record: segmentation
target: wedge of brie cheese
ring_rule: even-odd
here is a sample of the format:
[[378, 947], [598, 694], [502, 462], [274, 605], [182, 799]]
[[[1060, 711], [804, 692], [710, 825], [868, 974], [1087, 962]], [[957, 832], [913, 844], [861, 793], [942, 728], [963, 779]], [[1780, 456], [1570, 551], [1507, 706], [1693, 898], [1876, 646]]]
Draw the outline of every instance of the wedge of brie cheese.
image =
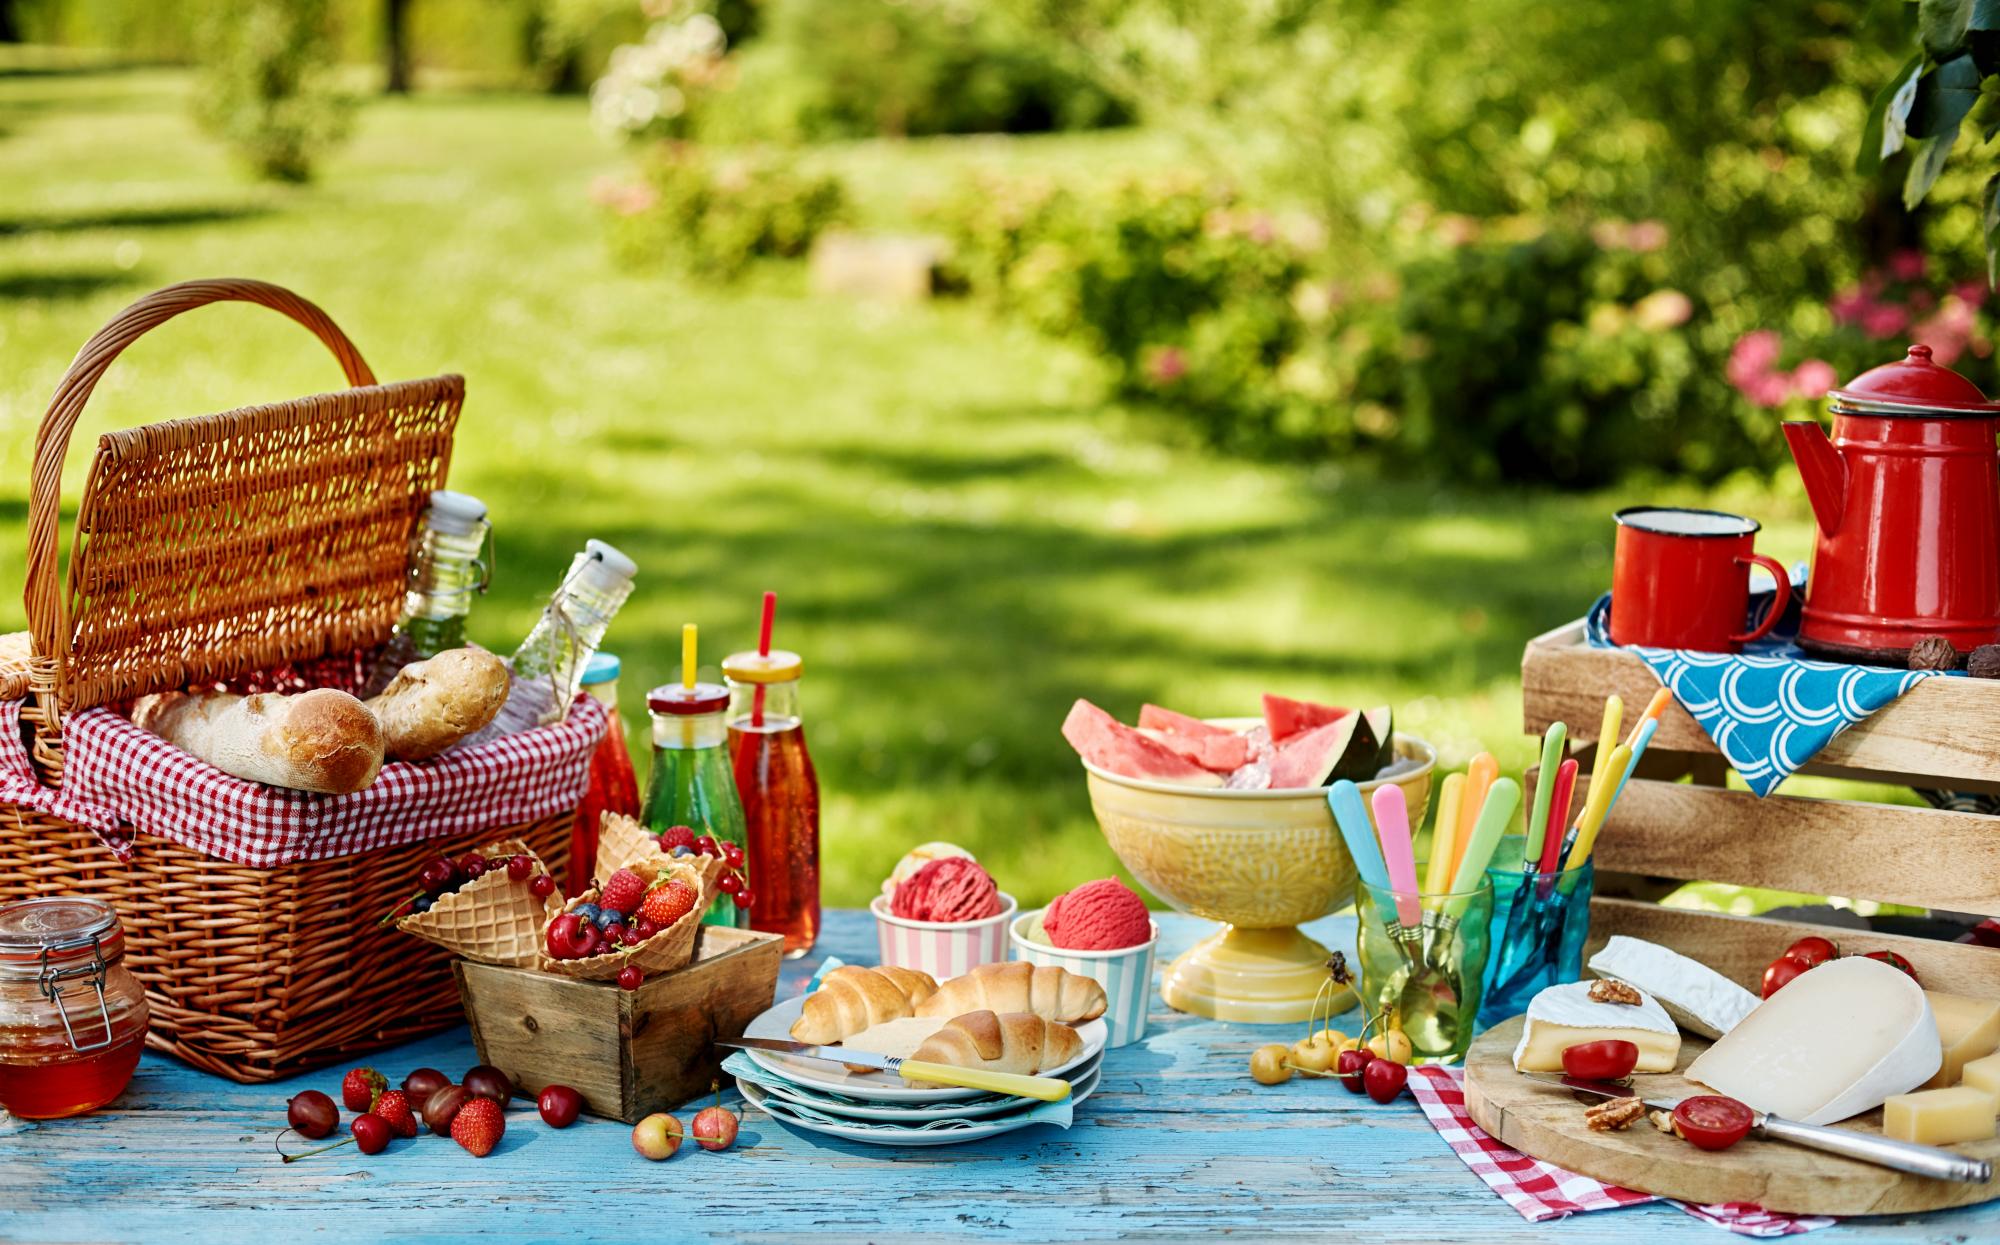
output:
[[1680, 1045], [1680, 1031], [1659, 1003], [1642, 992], [1639, 1005], [1592, 1001], [1587, 997], [1594, 982], [1581, 981], [1547, 987], [1530, 1000], [1522, 1036], [1512, 1059], [1516, 1070], [1524, 1072], [1561, 1071], [1563, 1051], [1574, 1045], [1609, 1039], [1633, 1042], [1639, 1050], [1636, 1072], [1673, 1071]]
[[1626, 983], [1655, 998], [1682, 1028], [1713, 1040], [1724, 1035], [1760, 1004], [1758, 996], [1703, 964], [1656, 943], [1616, 934], [1589, 960], [1588, 967], [1599, 976]]
[[1938, 1029], [1923, 990], [1906, 974], [1880, 961], [1848, 956], [1822, 964], [1794, 978], [1693, 1061], [1684, 1074], [1689, 1079], [1762, 1111], [1807, 1124], [1831, 1124], [1882, 1105], [1889, 1098], [1918, 1088], [1939, 1071], [1943, 1058]]

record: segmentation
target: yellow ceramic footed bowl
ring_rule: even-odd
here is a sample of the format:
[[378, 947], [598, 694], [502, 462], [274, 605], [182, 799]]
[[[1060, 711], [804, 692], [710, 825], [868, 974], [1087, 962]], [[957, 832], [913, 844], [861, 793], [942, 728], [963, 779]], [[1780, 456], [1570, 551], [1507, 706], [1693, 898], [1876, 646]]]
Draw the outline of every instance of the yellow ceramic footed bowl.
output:
[[[1177, 910], [1246, 929], [1279, 929], [1318, 919], [1351, 902], [1356, 878], [1354, 866], [1333, 819], [1324, 789], [1236, 790], [1185, 787], [1116, 775], [1085, 763], [1092, 808], [1110, 847], [1132, 874]], [[1435, 748], [1423, 741], [1398, 732], [1393, 738], [1397, 757], [1420, 762], [1417, 767], [1394, 777], [1358, 784], [1365, 798], [1386, 781], [1403, 787], [1412, 827], [1423, 825], [1436, 757]], [[1217, 718], [1217, 725], [1248, 724]]]

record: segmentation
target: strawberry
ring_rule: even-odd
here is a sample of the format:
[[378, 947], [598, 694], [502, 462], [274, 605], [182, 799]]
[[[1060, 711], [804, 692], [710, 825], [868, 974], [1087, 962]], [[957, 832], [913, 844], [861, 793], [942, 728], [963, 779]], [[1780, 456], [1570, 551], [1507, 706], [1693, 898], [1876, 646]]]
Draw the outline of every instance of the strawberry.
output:
[[641, 915], [661, 930], [665, 930], [693, 909], [699, 898], [699, 892], [684, 880], [675, 878], [648, 891], [641, 906]]
[[369, 1111], [377, 1095], [387, 1088], [387, 1079], [371, 1068], [359, 1067], [350, 1070], [344, 1077], [341, 1088], [342, 1101], [350, 1111], [365, 1112]]
[[379, 1095], [373, 1104], [372, 1113], [382, 1119], [396, 1135], [405, 1138], [415, 1138], [418, 1130], [416, 1119], [405, 1092], [398, 1090], [387, 1090]]
[[670, 827], [659, 835], [659, 849], [663, 852], [670, 853], [677, 848], [684, 848], [692, 852], [695, 846], [696, 836], [690, 827], [682, 825]]
[[475, 1157], [482, 1158], [490, 1154], [505, 1132], [504, 1113], [499, 1103], [491, 1099], [475, 1096], [464, 1104], [453, 1119], [450, 1129], [451, 1137]]
[[619, 868], [603, 885], [599, 899], [600, 907], [614, 910], [620, 913], [629, 915], [636, 910], [645, 893], [646, 883], [642, 877], [630, 868]]

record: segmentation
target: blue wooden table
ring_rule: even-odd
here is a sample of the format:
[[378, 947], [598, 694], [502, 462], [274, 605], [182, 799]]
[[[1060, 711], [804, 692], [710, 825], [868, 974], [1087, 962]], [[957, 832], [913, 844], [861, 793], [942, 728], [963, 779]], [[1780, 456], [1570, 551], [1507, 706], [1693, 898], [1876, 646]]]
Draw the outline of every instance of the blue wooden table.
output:
[[[1170, 1012], [1156, 1001], [1148, 1038], [1106, 1056], [1102, 1085], [1066, 1132], [1047, 1126], [960, 1146], [896, 1151], [799, 1134], [749, 1110], [736, 1151], [713, 1155], [688, 1146], [664, 1164], [647, 1163], [630, 1150], [627, 1126], [588, 1119], [560, 1133], [517, 1105], [500, 1149], [483, 1161], [428, 1133], [371, 1158], [346, 1148], [288, 1167], [271, 1151], [289, 1095], [308, 1087], [338, 1095], [339, 1068], [264, 1087], [233, 1085], [149, 1053], [128, 1093], [113, 1107], [90, 1117], [14, 1128], [0, 1136], [0, 1242], [225, 1241], [258, 1244], [310, 1237], [356, 1244], [380, 1240], [635, 1240], [654, 1245], [693, 1239], [798, 1242], [934, 1240], [943, 1237], [1071, 1241], [1210, 1236], [1343, 1238], [1364, 1241], [1724, 1242], [1736, 1238], [1659, 1204], [1530, 1226], [1485, 1187], [1445, 1147], [1408, 1096], [1384, 1107], [1326, 1080], [1262, 1087], [1247, 1077], [1247, 1054], [1262, 1042], [1293, 1039], [1296, 1030], [1212, 1023]], [[1852, 1219], [1811, 1239], [1945, 1241], [2000, 1237], [2000, 1206], [1903, 1219]], [[368, 1060], [394, 1079], [423, 1064], [457, 1074], [476, 1061], [463, 1028]], [[873, 925], [864, 912], [831, 912], [819, 952], [862, 963], [875, 960]], [[1162, 915], [1162, 964], [1211, 928], [1191, 918]], [[1351, 942], [1352, 921], [1334, 918], [1310, 929], [1332, 946]], [[787, 965], [779, 995], [798, 992], [817, 957]]]

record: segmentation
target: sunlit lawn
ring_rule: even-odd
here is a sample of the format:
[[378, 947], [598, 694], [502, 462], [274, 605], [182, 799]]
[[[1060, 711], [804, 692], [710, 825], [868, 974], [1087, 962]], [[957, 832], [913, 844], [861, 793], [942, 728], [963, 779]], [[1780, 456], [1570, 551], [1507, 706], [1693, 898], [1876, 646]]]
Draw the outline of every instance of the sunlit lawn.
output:
[[[823, 776], [828, 899], [862, 903], [898, 852], [922, 839], [951, 838], [977, 850], [1024, 903], [1114, 869], [1057, 726], [1077, 695], [1129, 716], [1147, 699], [1198, 713], [1251, 712], [1262, 690], [1398, 708], [1398, 721], [1460, 764], [1483, 743], [1516, 767], [1530, 754], [1519, 734], [1518, 660], [1524, 639], [1580, 613], [1608, 577], [1611, 498], [1460, 493], [1338, 469], [1244, 464], [1205, 454], [1144, 417], [1104, 409], [1086, 359], [965, 305], [871, 308], [807, 297], [799, 271], [764, 271], [733, 290], [695, 287], [611, 266], [587, 187], [624, 158], [593, 135], [578, 100], [447, 96], [372, 105], [316, 186], [279, 190], [252, 185], [189, 123], [182, 77], [150, 73], [0, 77], [0, 502], [6, 565], [18, 567], [33, 432], [64, 364], [88, 335], [139, 293], [183, 278], [247, 274], [290, 285], [330, 310], [385, 379], [459, 370], [470, 391], [451, 482], [488, 500], [497, 522], [499, 578], [472, 620], [475, 638], [503, 650], [525, 631], [568, 557], [588, 536], [606, 537], [638, 558], [643, 584], [609, 639], [626, 661], [625, 715], [643, 741], [643, 690], [668, 675], [682, 621], [700, 622], [707, 661], [751, 642], [758, 593], [780, 593], [780, 642], [806, 654], [810, 739]], [[154, 333], [114, 366], [79, 433], [325, 389], [339, 375], [307, 335], [259, 309], [203, 311]], [[1157, 136], [859, 145], [816, 157], [849, 173], [872, 220], [908, 220], [911, 202], [978, 164], [1075, 172], [1141, 168], [1174, 158]], [[1789, 561], [1807, 551], [1802, 513], [1753, 496], [1722, 499], [1775, 519], [1764, 546]], [[18, 593], [8, 587], [0, 624], [23, 625]]]

